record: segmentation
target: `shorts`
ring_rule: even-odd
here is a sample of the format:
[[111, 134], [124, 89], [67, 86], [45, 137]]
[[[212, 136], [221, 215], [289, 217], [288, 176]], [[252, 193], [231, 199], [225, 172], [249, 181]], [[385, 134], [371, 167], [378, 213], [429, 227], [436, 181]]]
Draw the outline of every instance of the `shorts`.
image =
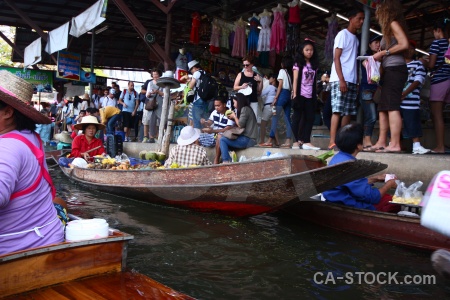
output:
[[331, 97], [332, 113], [339, 113], [343, 116], [350, 115], [357, 115], [357, 101], [356, 103], [357, 95], [357, 85], [353, 83], [347, 82], [348, 91], [343, 94], [340, 90], [340, 85], [338, 81], [336, 82], [331, 82]]
[[133, 117], [131, 112], [129, 112], [123, 111], [122, 113], [123, 123], [123, 127], [130, 128], [134, 127]]
[[215, 136], [215, 134], [213, 133], [201, 133], [199, 137], [199, 142], [201, 146], [206, 147], [214, 147], [216, 143]]
[[408, 71], [406, 65], [401, 65], [399, 66], [393, 66], [384, 68], [381, 80], [382, 84], [380, 101], [378, 104], [378, 111], [400, 111], [401, 100], [403, 89], [408, 78]]
[[265, 121], [269, 121], [271, 118], [273, 114], [272, 110], [272, 106], [269, 104], [263, 106], [261, 120]]
[[423, 133], [422, 131], [421, 120], [421, 113], [420, 109], [405, 109], [401, 108], [401, 113], [403, 120], [403, 125], [402, 134], [403, 138], [408, 139], [422, 137]]
[[430, 94], [429, 101], [450, 103], [450, 79], [445, 81], [430, 85]]
[[148, 126], [153, 112], [151, 111], [145, 110], [145, 109], [143, 110], [142, 123], [143, 125], [147, 125]]

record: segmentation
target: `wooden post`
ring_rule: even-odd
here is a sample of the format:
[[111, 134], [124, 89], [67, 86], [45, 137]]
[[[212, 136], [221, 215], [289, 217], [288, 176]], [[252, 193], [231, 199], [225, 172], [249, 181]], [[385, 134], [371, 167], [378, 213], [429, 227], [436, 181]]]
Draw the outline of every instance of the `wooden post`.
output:
[[167, 157], [169, 153], [170, 140], [172, 129], [173, 123], [173, 119], [175, 104], [176, 101], [174, 100], [170, 100], [169, 113], [168, 112], [167, 127], [164, 135], [163, 142], [163, 146], [161, 152], [165, 153], [166, 155]]
[[[158, 141], [158, 152], [164, 152], [163, 149], [163, 145], [164, 131], [167, 120], [168, 110], [170, 102], [170, 87], [171, 86], [167, 85], [164, 88], [164, 94], [162, 110], [159, 128]], [[168, 153], [165, 152], [167, 156]]]

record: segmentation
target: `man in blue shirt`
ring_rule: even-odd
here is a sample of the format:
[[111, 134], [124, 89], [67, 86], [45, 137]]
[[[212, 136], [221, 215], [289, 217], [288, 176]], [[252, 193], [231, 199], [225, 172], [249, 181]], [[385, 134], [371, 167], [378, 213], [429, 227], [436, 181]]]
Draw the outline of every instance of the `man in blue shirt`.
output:
[[[327, 201], [346, 205], [351, 207], [389, 212], [399, 212], [399, 205], [390, 204], [392, 197], [387, 194], [388, 190], [396, 187], [395, 178], [387, 181], [381, 188], [377, 188], [372, 185], [376, 182], [384, 182], [387, 174], [380, 174], [368, 178], [364, 178], [356, 180], [327, 191], [322, 194]], [[339, 129], [336, 136], [336, 144], [340, 151], [330, 160], [329, 166], [351, 160], [356, 160], [356, 155], [363, 150], [363, 136], [364, 132], [362, 124], [354, 123], [345, 126]]]

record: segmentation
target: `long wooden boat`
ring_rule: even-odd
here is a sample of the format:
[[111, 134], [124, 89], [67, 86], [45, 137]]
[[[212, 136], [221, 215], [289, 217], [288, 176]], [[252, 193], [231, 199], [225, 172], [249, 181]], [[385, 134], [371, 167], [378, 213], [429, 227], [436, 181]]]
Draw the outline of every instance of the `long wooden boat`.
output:
[[203, 211], [224, 213], [235, 216], [243, 216], [254, 215], [271, 211], [339, 185], [383, 170], [388, 166], [377, 162], [360, 160], [329, 166], [325, 166], [323, 162], [315, 157], [300, 155], [295, 155], [269, 159], [248, 161], [240, 163], [225, 164], [190, 168], [154, 170], [110, 170], [60, 167], [70, 179], [97, 190], [148, 202], [165, 204]]
[[0, 299], [96, 299], [194, 299], [136, 272], [126, 271], [127, 243], [134, 237], [116, 230], [110, 230], [110, 237], [76, 242], [67, 242], [21, 251], [14, 252], [0, 257]]
[[450, 238], [422, 226], [419, 217], [413, 217], [399, 216], [395, 214], [354, 208], [328, 202], [314, 200], [300, 202], [285, 210], [287, 213], [292, 214], [301, 219], [327, 227], [360, 236], [377, 240], [424, 250], [450, 249]]

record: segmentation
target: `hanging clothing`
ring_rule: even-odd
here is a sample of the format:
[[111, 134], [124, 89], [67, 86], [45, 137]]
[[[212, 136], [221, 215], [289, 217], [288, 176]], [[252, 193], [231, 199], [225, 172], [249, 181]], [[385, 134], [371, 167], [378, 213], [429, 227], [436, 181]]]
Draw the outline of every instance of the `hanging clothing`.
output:
[[259, 33], [258, 43], [257, 50], [259, 52], [266, 51], [270, 51], [271, 27], [270, 29], [271, 20], [271, 16], [262, 16], [260, 20], [261, 27], [262, 27]]
[[246, 54], [246, 40], [245, 23], [244, 21], [238, 20], [236, 23], [235, 32], [235, 36], [233, 44], [233, 49], [231, 55], [235, 57], [244, 57]]
[[198, 45], [200, 40], [199, 34], [200, 22], [200, 15], [198, 12], [194, 12], [192, 15], [193, 19], [192, 20], [192, 25], [190, 37], [190, 42], [196, 45]]
[[210, 43], [210, 51], [212, 54], [216, 54], [220, 53], [220, 40], [221, 28], [218, 23], [213, 22], [212, 27]]
[[277, 54], [278, 53], [285, 51], [286, 43], [286, 28], [284, 18], [284, 12], [282, 11], [274, 11], [274, 19], [271, 30], [270, 47], [271, 50], [275, 50]]
[[333, 15], [328, 21], [328, 29], [326, 38], [325, 43], [325, 49], [324, 53], [325, 59], [328, 63], [333, 61], [334, 49], [333, 50], [334, 44], [334, 40], [338, 33], [338, 22], [337, 17]]
[[301, 20], [300, 19], [300, 8], [298, 4], [294, 5], [296, 6], [289, 7], [288, 18], [288, 23], [293, 24], [300, 24]]
[[230, 49], [229, 36], [231, 32], [231, 29], [227, 26], [226, 25], [221, 28], [220, 43], [220, 47], [227, 49]]
[[259, 19], [255, 17], [252, 17], [249, 22], [250, 22], [250, 30], [248, 36], [248, 44], [247, 42], [248, 49], [248, 53], [251, 55], [255, 56], [257, 55], [258, 41], [259, 35], [258, 31], [258, 27], [260, 24]]
[[290, 24], [290, 22], [287, 26], [287, 38], [286, 36], [287, 41], [286, 50], [291, 56], [295, 57], [297, 53], [299, 53], [301, 47], [302, 41], [300, 37], [300, 29], [301, 25], [299, 24]]

